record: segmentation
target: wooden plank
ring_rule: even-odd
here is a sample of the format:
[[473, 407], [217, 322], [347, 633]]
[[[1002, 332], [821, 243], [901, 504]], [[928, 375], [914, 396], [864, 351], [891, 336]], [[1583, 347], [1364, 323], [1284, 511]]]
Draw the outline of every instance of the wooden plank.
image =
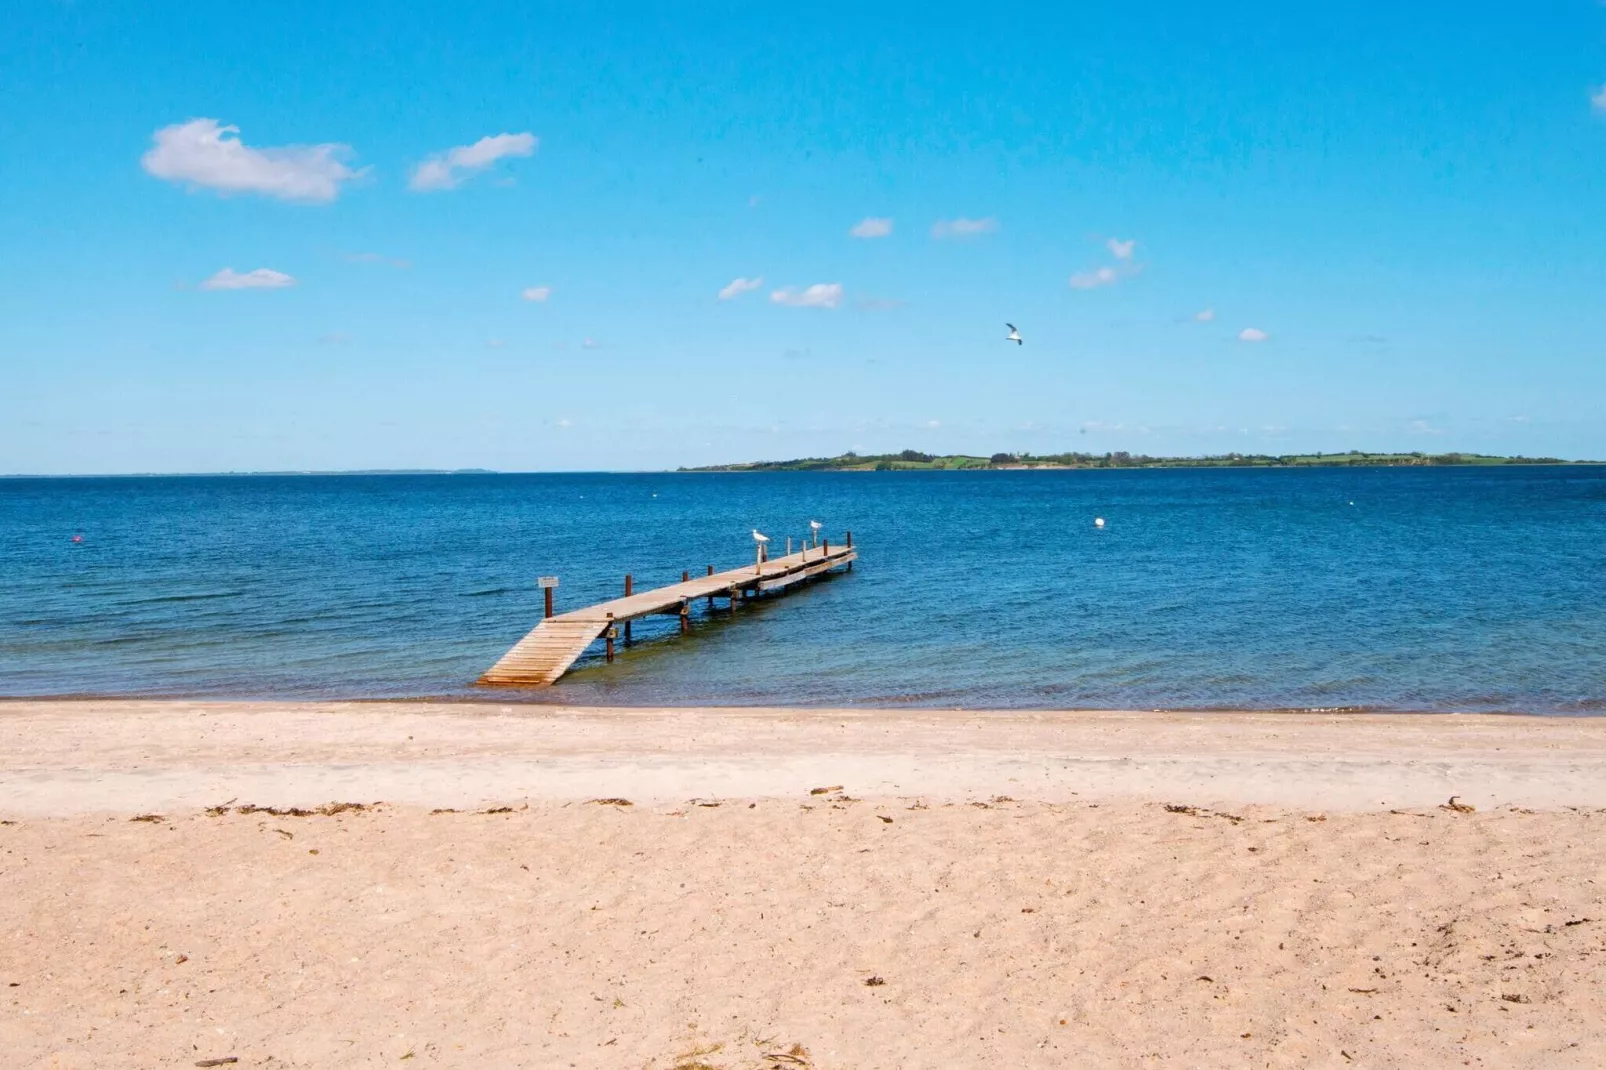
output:
[[781, 590], [819, 575], [856, 559], [856, 554], [849, 552], [841, 557], [834, 556], [830, 559], [793, 572], [781, 578], [763, 581], [758, 584], [758, 589], [762, 592]]
[[608, 626], [608, 622], [560, 621], [555, 617], [544, 620], [481, 677], [481, 682], [488, 684], [517, 684], [543, 686], [552, 684], [566, 672], [585, 650]]

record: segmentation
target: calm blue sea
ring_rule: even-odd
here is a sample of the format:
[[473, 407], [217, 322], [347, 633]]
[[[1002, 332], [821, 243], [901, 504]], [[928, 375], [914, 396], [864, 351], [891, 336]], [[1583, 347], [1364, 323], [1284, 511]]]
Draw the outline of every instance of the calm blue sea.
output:
[[[585, 703], [892, 704], [1027, 708], [1342, 708], [1606, 713], [1606, 467], [693, 475], [533, 475], [0, 479], [0, 695], [319, 697], [472, 696]], [[686, 639], [670, 618], [637, 625], [638, 645], [611, 666], [594, 656], [548, 692], [485, 692], [471, 682], [540, 618], [539, 574], [560, 576], [560, 610], [615, 596], [628, 570], [640, 588], [751, 560], [750, 528], [800, 537], [815, 517], [835, 536], [850, 528], [863, 557], [854, 572], [744, 611], [736, 620], [700, 616]]]

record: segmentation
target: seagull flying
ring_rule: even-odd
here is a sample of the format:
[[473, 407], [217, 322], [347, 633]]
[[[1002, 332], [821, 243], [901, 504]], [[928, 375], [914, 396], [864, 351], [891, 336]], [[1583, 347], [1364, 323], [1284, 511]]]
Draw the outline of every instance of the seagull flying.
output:
[[1012, 341], [1018, 345], [1023, 344], [1023, 340], [1016, 327], [1012, 324], [1006, 322], [1006, 325], [1009, 329], [1009, 333], [1006, 337], [1006, 341]]

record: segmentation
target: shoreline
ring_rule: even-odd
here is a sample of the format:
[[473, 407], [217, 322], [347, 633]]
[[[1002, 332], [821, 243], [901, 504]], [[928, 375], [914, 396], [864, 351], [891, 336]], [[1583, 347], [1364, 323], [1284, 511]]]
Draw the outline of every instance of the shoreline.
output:
[[604, 704], [570, 700], [552, 687], [526, 688], [477, 685], [470, 692], [408, 695], [288, 697], [274, 695], [181, 693], [125, 693], [101, 692], [0, 695], [0, 715], [8, 706], [50, 704], [210, 704], [247, 707], [364, 705], [429, 706], [505, 706], [517, 709], [561, 708], [629, 711], [634, 710], [768, 711], [807, 714], [833, 711], [919, 715], [965, 713], [990, 716], [1026, 715], [1073, 716], [1119, 713], [1165, 716], [1257, 715], [1280, 716], [1477, 717], [1575, 720], [1606, 719], [1606, 709], [1562, 712], [1527, 709], [1478, 710], [1462, 709], [1397, 708], [1370, 706], [1300, 707], [1249, 707], [1241, 706], [1159, 707], [1125, 710], [1102, 707], [1065, 707], [1061, 708], [993, 706], [977, 707], [900, 704], [883, 701], [859, 704], [787, 704], [721, 703], [705, 701], [614, 701]]
[[305, 807], [349, 799], [431, 807], [560, 802], [615, 796], [670, 803], [694, 797], [790, 798], [821, 785], [844, 784], [863, 797], [964, 801], [1001, 795], [1039, 800], [1176, 801], [1209, 805], [1313, 806], [1352, 812], [1443, 803], [1452, 793], [1479, 807], [1606, 806], [1606, 719], [1489, 714], [1065, 711], [704, 707], [598, 707], [486, 702], [225, 702], [202, 700], [16, 701], [0, 704], [0, 813], [40, 815], [205, 807], [235, 796], [263, 805]]

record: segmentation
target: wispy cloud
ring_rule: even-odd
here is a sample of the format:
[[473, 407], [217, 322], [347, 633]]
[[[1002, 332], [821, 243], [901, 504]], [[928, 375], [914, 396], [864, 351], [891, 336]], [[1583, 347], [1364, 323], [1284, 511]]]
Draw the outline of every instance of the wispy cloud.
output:
[[221, 125], [217, 119], [199, 118], [158, 129], [153, 135], [154, 146], [140, 159], [144, 170], [155, 177], [227, 193], [253, 193], [290, 201], [325, 203], [335, 200], [343, 184], [361, 175], [341, 161], [352, 153], [348, 145], [334, 143], [254, 149], [240, 141], [238, 127]]
[[1270, 336], [1266, 331], [1252, 327], [1248, 327], [1239, 332], [1238, 337], [1240, 341], [1251, 343], [1259, 343], [1268, 340]]
[[383, 264], [398, 269], [408, 269], [413, 265], [408, 260], [389, 257], [375, 252], [360, 252], [348, 254], [344, 257], [348, 262], [357, 263], [366, 263]]
[[237, 273], [231, 268], [224, 268], [198, 285], [200, 289], [209, 291], [257, 289], [280, 289], [296, 285], [297, 280], [285, 273], [265, 268], [260, 268], [244, 273]]
[[738, 277], [718, 291], [718, 300], [727, 301], [761, 287], [763, 283], [762, 275], [752, 278]]
[[581, 341], [581, 348], [587, 350], [592, 350], [599, 349], [604, 347], [603, 343], [588, 336]]
[[788, 287], [772, 292], [770, 299], [774, 303], [791, 307], [809, 307], [833, 309], [839, 307], [843, 297], [843, 286], [839, 283], [816, 283], [800, 290], [795, 287]]
[[1067, 282], [1072, 289], [1085, 290], [1094, 289], [1115, 284], [1125, 278], [1139, 274], [1143, 270], [1142, 265], [1122, 265], [1118, 266], [1101, 266], [1095, 269], [1074, 273]]
[[1206, 308], [1193, 315], [1192, 319], [1197, 322], [1206, 323], [1214, 321], [1216, 314], [1213, 308]]
[[1606, 113], [1606, 84], [1603, 84], [1600, 88], [1591, 95], [1591, 103], [1594, 109], [1601, 112]]
[[850, 235], [856, 238], [867, 239], [885, 238], [891, 235], [893, 228], [893, 219], [883, 217], [867, 217], [850, 229]]
[[514, 134], [505, 133], [484, 137], [470, 145], [457, 146], [431, 156], [415, 166], [409, 185], [413, 191], [436, 191], [456, 188], [468, 177], [507, 157], [530, 157], [536, 150], [539, 141], [534, 135], [525, 132]]
[[1122, 240], [1111, 238], [1104, 242], [1105, 246], [1117, 261], [1116, 265], [1106, 265], [1074, 273], [1069, 280], [1070, 288], [1081, 290], [1095, 289], [1115, 284], [1125, 277], [1141, 273], [1143, 265], [1131, 262], [1138, 242], [1134, 239]]
[[521, 298], [526, 301], [540, 303], [546, 302], [551, 295], [552, 288], [546, 285], [527, 287], [521, 291]]
[[1069, 286], [1074, 289], [1093, 289], [1113, 284], [1120, 280], [1121, 273], [1112, 267], [1104, 266], [1093, 270], [1075, 273], [1069, 278]]
[[500, 338], [493, 337], [486, 339], [484, 344], [487, 349], [499, 349], [504, 348], [506, 344], [504, 340]]
[[974, 219], [960, 217], [952, 220], [939, 220], [931, 227], [931, 236], [935, 239], [960, 238], [972, 237], [995, 232], [998, 228], [998, 221], [994, 216]]

